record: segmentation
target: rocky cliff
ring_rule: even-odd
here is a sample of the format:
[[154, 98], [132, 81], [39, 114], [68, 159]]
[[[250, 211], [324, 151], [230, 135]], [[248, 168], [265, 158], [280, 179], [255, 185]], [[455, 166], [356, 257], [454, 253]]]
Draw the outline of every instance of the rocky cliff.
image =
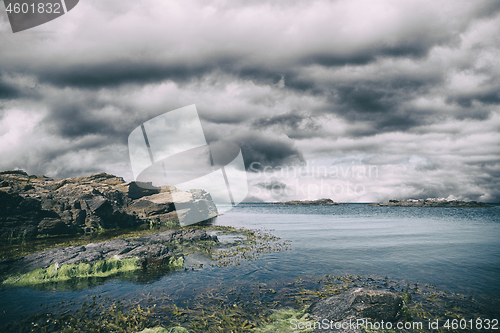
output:
[[195, 214], [212, 217], [217, 216], [217, 210], [209, 194], [203, 190], [192, 190], [181, 196], [186, 209], [176, 212], [171, 193], [180, 191], [173, 186], [155, 187], [148, 183], [126, 182], [120, 177], [104, 173], [83, 177], [60, 179], [29, 175], [22, 170], [0, 172], [0, 238], [12, 238], [33, 237], [39, 235], [51, 235], [74, 234], [112, 228], [130, 228], [165, 222], [179, 222], [178, 215]]

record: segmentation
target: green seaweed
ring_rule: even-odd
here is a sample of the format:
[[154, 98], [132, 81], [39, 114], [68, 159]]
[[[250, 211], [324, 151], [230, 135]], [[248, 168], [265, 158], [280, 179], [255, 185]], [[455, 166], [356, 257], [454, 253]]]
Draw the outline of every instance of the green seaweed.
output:
[[65, 281], [77, 278], [105, 277], [122, 272], [126, 272], [140, 269], [137, 258], [128, 258], [120, 260], [115, 258], [99, 261], [93, 264], [84, 263], [82, 262], [74, 264], [64, 264], [60, 266], [57, 262], [46, 268], [39, 268], [24, 274], [17, 274], [6, 278], [3, 282], [4, 285], [11, 286], [29, 286], [44, 283]]
[[171, 257], [169, 260], [168, 267], [172, 269], [184, 268], [184, 258], [181, 256], [177, 257], [179, 258]]
[[189, 331], [184, 328], [180, 326], [175, 327], [167, 329], [160, 326], [158, 327], [152, 328], [148, 328], [136, 333], [189, 333]]
[[[59, 266], [57, 262], [46, 268], [39, 268], [24, 274], [18, 274], [7, 277], [2, 283], [7, 286], [30, 286], [49, 283], [61, 282], [78, 279], [99, 278], [108, 277], [116, 274], [129, 272], [141, 269], [138, 258], [128, 258], [124, 259], [110, 258], [110, 259], [99, 261], [93, 264], [83, 263], [83, 262], [72, 264], [64, 264]], [[181, 256], [177, 257], [171, 257], [166, 267], [170, 269], [176, 269], [183, 268], [184, 264], [184, 258]]]
[[292, 324], [292, 320], [303, 321], [308, 320], [308, 315], [306, 312], [308, 306], [306, 306], [299, 310], [291, 308], [283, 309], [279, 310], [275, 310], [269, 317], [270, 322], [262, 325], [252, 331], [258, 333], [277, 333], [300, 332], [311, 332], [314, 330], [305, 328], [304, 329], [294, 328]]
[[[262, 283], [257, 283], [250, 286], [243, 285], [239, 287], [222, 285], [218, 288], [203, 291], [190, 299], [181, 302], [173, 300], [163, 294], [148, 294], [138, 298], [119, 300], [114, 300], [109, 297], [93, 296], [91, 301], [84, 303], [79, 311], [67, 310], [60, 314], [56, 314], [47, 306], [44, 312], [21, 321], [16, 328], [13, 323], [6, 331], [39, 332], [134, 332], [147, 333], [146, 328], [156, 329], [157, 333], [166, 332], [241, 332], [267, 333], [272, 332], [308, 332], [307, 327], [301, 331], [292, 325], [291, 320], [306, 321], [313, 320], [307, 316], [307, 306], [323, 298], [338, 294], [342, 290], [352, 290], [361, 286], [374, 289], [388, 288], [400, 294], [413, 317], [412, 321], [424, 323], [438, 319], [441, 324], [448, 318], [491, 318], [495, 317], [473, 299], [457, 294], [440, 291], [432, 286], [420, 285], [405, 292], [406, 282], [374, 277], [364, 277], [352, 275], [336, 276], [328, 275], [321, 278], [310, 278], [284, 282], [282, 290], [279, 283], [272, 287]], [[397, 333], [418, 333], [420, 329], [397, 329]], [[366, 327], [365, 332], [374, 332], [394, 333], [394, 330], [377, 330]], [[61, 312], [66, 306], [75, 307], [72, 301], [61, 304]], [[464, 332], [459, 330], [446, 330], [441, 326], [439, 332]], [[406, 321], [402, 313], [398, 321]], [[480, 332], [472, 329], [467, 331]], [[298, 310], [296, 304], [301, 304]]]

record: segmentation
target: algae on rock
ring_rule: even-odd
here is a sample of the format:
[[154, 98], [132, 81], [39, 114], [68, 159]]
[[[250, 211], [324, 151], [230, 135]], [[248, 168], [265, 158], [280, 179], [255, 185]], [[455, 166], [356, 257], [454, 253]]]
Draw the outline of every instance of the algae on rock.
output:
[[138, 258], [128, 258], [120, 260], [115, 258], [111, 258], [106, 260], [100, 261], [90, 264], [81, 262], [74, 264], [64, 264], [60, 266], [57, 262], [46, 268], [38, 268], [27, 273], [23, 274], [17, 274], [9, 277], [3, 281], [3, 284], [9, 286], [27, 286], [50, 282], [55, 282], [64, 281], [76, 278], [105, 277], [119, 273], [140, 269]]

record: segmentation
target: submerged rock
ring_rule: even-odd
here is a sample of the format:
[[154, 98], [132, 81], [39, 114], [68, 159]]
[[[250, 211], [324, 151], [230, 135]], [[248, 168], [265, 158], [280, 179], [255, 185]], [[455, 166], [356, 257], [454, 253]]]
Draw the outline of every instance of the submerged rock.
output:
[[[359, 287], [358, 289], [340, 294], [320, 301], [312, 305], [308, 310], [312, 319], [317, 322], [328, 322], [328, 329], [321, 329], [316, 332], [326, 331], [359, 333], [363, 332], [359, 324], [361, 319], [365, 319], [374, 322], [395, 322], [402, 307], [403, 303], [402, 298], [398, 295], [389, 291], [364, 289]], [[338, 323], [336, 325], [331, 323]]]
[[93, 243], [82, 246], [73, 246], [62, 248], [57, 248], [31, 254], [18, 259], [8, 259], [0, 261], [0, 275], [5, 276], [24, 274], [40, 268], [46, 269], [56, 264], [56, 268], [68, 264], [78, 264], [82, 263], [90, 265], [112, 259], [120, 260], [134, 258], [138, 259], [138, 267], [157, 266], [169, 265], [177, 261], [181, 256], [174, 254], [172, 246], [164, 245], [173, 242], [177, 243], [193, 242], [203, 240], [217, 241], [217, 236], [212, 236], [201, 230], [168, 230], [170, 231], [161, 232], [132, 239], [119, 239], [97, 243]]
[[[0, 172], [0, 238], [27, 238], [42, 235], [58, 235], [91, 232], [100, 229], [119, 228], [148, 227], [152, 223], [179, 222], [178, 214], [192, 214], [212, 218], [218, 215], [210, 194], [202, 190], [180, 191], [172, 186], [156, 187], [148, 183], [130, 182], [126, 183], [122, 178], [104, 173], [83, 177], [56, 179], [43, 176], [32, 176], [20, 170]], [[180, 196], [185, 193], [182, 211], [176, 212], [172, 198], [173, 194]]]

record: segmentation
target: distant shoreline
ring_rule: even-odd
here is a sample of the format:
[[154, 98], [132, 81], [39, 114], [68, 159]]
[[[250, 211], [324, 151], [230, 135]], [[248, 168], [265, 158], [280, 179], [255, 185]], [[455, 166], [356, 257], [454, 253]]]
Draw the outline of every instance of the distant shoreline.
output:
[[416, 200], [412, 199], [402, 200], [393, 199], [386, 203], [372, 203], [367, 206], [384, 207], [431, 207], [470, 208], [478, 208], [493, 207], [490, 205], [482, 202], [472, 201], [467, 202], [459, 200], [437, 199], [434, 198], [430, 199], [420, 199]]
[[498, 204], [493, 203], [489, 204], [483, 202], [471, 201], [451, 200], [439, 198], [430, 198], [428, 199], [392, 199], [387, 202], [381, 202], [349, 203], [339, 203], [329, 199], [307, 200], [295, 200], [283, 202], [244, 202], [248, 204], [258, 204], [279, 205], [310, 206], [314, 205], [321, 206], [331, 206], [355, 204], [373, 207], [438, 207], [461, 208], [482, 208], [493, 207]]
[[272, 202], [268, 204], [275, 205], [311, 205], [326, 206], [343, 205], [343, 204], [332, 201], [334, 200], [328, 199], [320, 199], [316, 200], [303, 200], [305, 201], [298, 200], [283, 202]]

